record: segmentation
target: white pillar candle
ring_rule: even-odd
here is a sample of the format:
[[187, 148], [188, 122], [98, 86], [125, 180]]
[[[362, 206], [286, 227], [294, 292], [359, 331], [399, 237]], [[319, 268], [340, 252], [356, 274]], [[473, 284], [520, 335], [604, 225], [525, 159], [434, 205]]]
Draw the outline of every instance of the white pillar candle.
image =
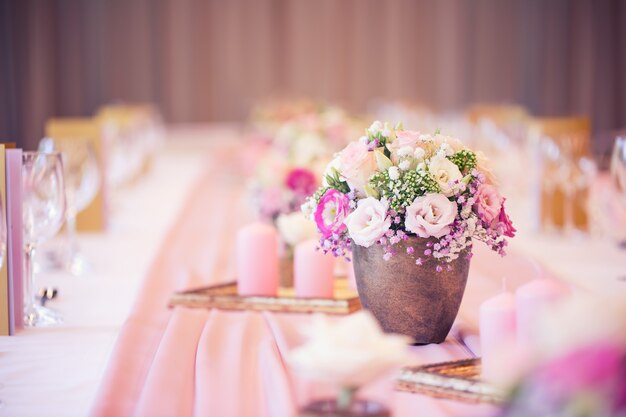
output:
[[516, 331], [516, 307], [515, 298], [511, 292], [503, 292], [498, 295], [489, 299], [480, 305], [480, 311], [479, 325], [480, 329], [480, 341], [482, 360], [482, 375], [485, 380], [492, 381], [498, 379], [498, 370], [506, 364], [500, 363], [499, 358], [501, 355], [501, 351], [515, 341]]
[[245, 296], [256, 295], [273, 296], [277, 295], [279, 280], [278, 236], [276, 231], [272, 226], [261, 223], [252, 223], [240, 229], [237, 235], [236, 251], [237, 261], [237, 276], [238, 294]]
[[317, 249], [318, 240], [307, 240], [297, 245], [294, 252], [294, 284], [296, 296], [306, 298], [332, 298], [334, 295], [334, 256], [330, 253], [324, 254], [322, 251]]

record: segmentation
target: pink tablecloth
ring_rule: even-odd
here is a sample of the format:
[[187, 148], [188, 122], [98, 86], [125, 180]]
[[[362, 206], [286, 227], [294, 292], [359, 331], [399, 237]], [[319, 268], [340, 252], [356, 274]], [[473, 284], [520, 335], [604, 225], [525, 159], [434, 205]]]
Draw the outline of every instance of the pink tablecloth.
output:
[[[212, 311], [181, 308], [167, 309], [167, 301], [173, 291], [233, 278], [233, 236], [236, 229], [248, 216], [243, 212], [241, 166], [233, 163], [233, 155], [225, 148], [223, 153], [213, 156], [206, 174], [199, 181], [180, 215], [178, 222], [170, 232], [144, 283], [133, 310], [122, 329], [92, 410], [92, 416], [272, 416], [293, 416], [298, 408], [312, 398], [329, 394], [332, 387], [319, 386], [299, 379], [290, 373], [283, 360], [283, 354], [301, 341], [298, 329], [309, 320], [307, 315]], [[473, 262], [467, 289], [458, 320], [470, 330], [476, 328], [478, 304], [500, 290], [502, 275], [509, 275], [509, 285], [513, 288], [537, 274], [538, 269], [531, 263], [514, 255], [503, 261], [479, 248]], [[458, 403], [393, 391], [391, 377], [363, 389], [362, 395], [388, 403], [396, 416], [426, 415], [430, 416], [471, 415], [490, 415], [495, 411], [493, 407]], [[446, 343], [413, 348], [416, 364], [457, 359], [467, 356], [467, 351], [450, 338]]]

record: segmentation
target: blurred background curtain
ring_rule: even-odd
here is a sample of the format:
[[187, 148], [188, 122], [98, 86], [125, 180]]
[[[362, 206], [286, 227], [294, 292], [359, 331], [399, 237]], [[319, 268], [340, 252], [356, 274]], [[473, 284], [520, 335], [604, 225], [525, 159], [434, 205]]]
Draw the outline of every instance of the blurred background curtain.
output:
[[90, 116], [101, 104], [117, 101], [152, 101], [160, 107], [167, 122], [191, 122], [243, 120], [255, 100], [269, 96], [312, 97], [337, 102], [360, 112], [374, 99], [405, 99], [440, 110], [459, 110], [471, 102], [518, 102], [537, 115], [591, 114], [596, 132], [626, 126], [626, 1], [605, 0], [251, 0], [0, 0], [0, 139], [14, 141], [31, 148], [42, 135], [44, 120], [51, 116]]

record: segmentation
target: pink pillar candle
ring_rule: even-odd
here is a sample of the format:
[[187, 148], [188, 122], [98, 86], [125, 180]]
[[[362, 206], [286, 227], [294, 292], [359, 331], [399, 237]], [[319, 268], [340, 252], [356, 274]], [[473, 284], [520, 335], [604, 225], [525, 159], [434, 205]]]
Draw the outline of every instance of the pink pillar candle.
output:
[[307, 240], [297, 245], [294, 252], [294, 284], [296, 296], [306, 298], [332, 298], [334, 295], [334, 258], [332, 254], [325, 254], [317, 248], [318, 240]]
[[536, 322], [541, 312], [549, 306], [561, 298], [569, 292], [565, 285], [557, 281], [550, 279], [536, 279], [519, 288], [516, 292], [517, 320], [517, 337], [518, 343], [522, 346], [529, 347], [533, 346], [535, 333]]
[[499, 369], [505, 367], [505, 364], [500, 363], [501, 354], [502, 350], [509, 346], [515, 341], [516, 329], [516, 308], [515, 297], [509, 292], [504, 292], [482, 303], [481, 305], [479, 322], [481, 354], [482, 358], [482, 374], [485, 380], [492, 381], [498, 379]]
[[236, 248], [237, 262], [236, 260], [238, 294], [244, 296], [255, 295], [276, 296], [279, 284], [278, 234], [272, 226], [261, 223], [252, 223], [240, 229], [237, 236]]

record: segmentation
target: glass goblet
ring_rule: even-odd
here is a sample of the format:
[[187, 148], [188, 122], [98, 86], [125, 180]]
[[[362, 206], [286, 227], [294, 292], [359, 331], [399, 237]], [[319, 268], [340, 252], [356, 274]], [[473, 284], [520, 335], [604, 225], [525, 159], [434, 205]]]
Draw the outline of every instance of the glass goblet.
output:
[[63, 170], [60, 153], [24, 152], [22, 162], [23, 208], [23, 213], [25, 264], [25, 313], [24, 322], [26, 326], [37, 327], [60, 323], [61, 319], [56, 313], [38, 304], [34, 288], [33, 263], [36, 250], [39, 245], [53, 237], [61, 228], [65, 216], [66, 204]]
[[67, 205], [65, 220], [66, 224], [67, 247], [60, 265], [74, 275], [82, 275], [88, 267], [88, 263], [80, 253], [76, 237], [76, 215], [89, 206], [96, 196], [100, 187], [100, 174], [97, 159], [92, 145], [84, 140], [77, 139], [71, 140], [59, 141], [54, 148], [61, 153], [64, 176]]

